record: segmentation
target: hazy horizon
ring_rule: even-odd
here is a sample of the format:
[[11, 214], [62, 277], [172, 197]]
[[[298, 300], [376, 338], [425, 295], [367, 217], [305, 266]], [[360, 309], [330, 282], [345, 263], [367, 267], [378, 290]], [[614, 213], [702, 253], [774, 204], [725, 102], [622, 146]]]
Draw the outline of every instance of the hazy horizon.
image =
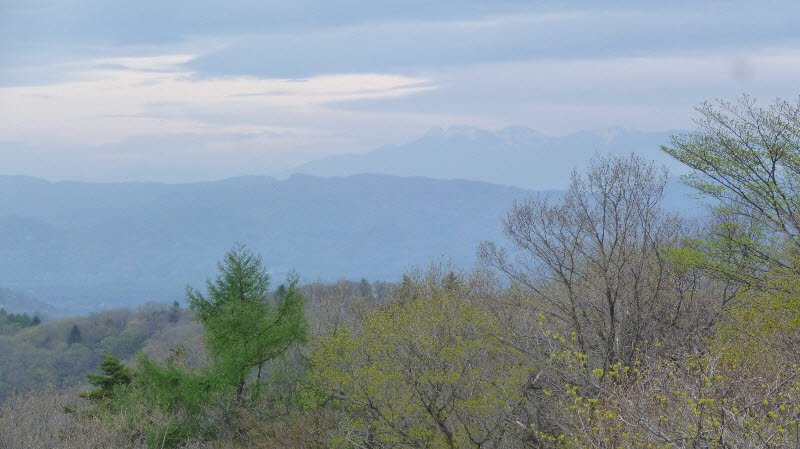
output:
[[[683, 131], [673, 130], [657, 133], [648, 133], [629, 128], [615, 127], [603, 129], [583, 130], [561, 135], [543, 133], [531, 128], [519, 125], [512, 125], [495, 129], [487, 129], [465, 125], [447, 127], [432, 127], [420, 135], [404, 141], [393, 142], [361, 152], [348, 152], [324, 156], [281, 170], [266, 171], [259, 173], [233, 174], [198, 179], [143, 179], [65, 178], [32, 175], [25, 173], [7, 173], [0, 171], [0, 176], [19, 176], [35, 178], [53, 183], [65, 182], [112, 183], [119, 182], [177, 184], [215, 182], [242, 177], [258, 176], [284, 180], [295, 174], [303, 174], [323, 177], [332, 176], [341, 177], [364, 173], [400, 176], [419, 176], [433, 179], [477, 181], [539, 190], [562, 189], [568, 184], [569, 172], [586, 161], [577, 159], [588, 154], [601, 155], [610, 151], [618, 153], [634, 153], [667, 166], [671, 169], [678, 169], [674, 175], [683, 174], [679, 165], [660, 151], [660, 144], [668, 144], [668, 136]], [[352, 164], [353, 160], [378, 157], [392, 151], [401, 154], [406, 153], [412, 158], [419, 155], [413, 154], [416, 147], [434, 146], [437, 150], [445, 152], [462, 151], [459, 146], [481, 137], [489, 136], [501, 139], [513, 132], [534, 136], [532, 140], [517, 139], [518, 150], [529, 151], [532, 155], [548, 162], [543, 165], [551, 165], [550, 172], [564, 181], [555, 185], [533, 185], [522, 182], [503, 182], [475, 175], [482, 172], [486, 167], [476, 163], [464, 170], [465, 166], [454, 167], [456, 175], [446, 176], [435, 173], [438, 167], [423, 158], [406, 165], [404, 174], [384, 167], [362, 170], [360, 164]], [[617, 135], [644, 135], [648, 144], [636, 147], [628, 145], [616, 146], [613, 140]], [[573, 153], [568, 157], [571, 161], [558, 160], [558, 153], [548, 158], [546, 144], [560, 141]], [[596, 142], [592, 142], [586, 153], [586, 148], [574, 148], [574, 142], [569, 142], [569, 137], [588, 136], [595, 137]], [[475, 142], [478, 151], [489, 157], [496, 148], [480, 148], [480, 142]], [[498, 159], [503, 169], [511, 168], [514, 164]], [[346, 173], [337, 172], [337, 164], [340, 171], [343, 165], [350, 166]], [[600, 148], [600, 141], [605, 141], [611, 148]]]

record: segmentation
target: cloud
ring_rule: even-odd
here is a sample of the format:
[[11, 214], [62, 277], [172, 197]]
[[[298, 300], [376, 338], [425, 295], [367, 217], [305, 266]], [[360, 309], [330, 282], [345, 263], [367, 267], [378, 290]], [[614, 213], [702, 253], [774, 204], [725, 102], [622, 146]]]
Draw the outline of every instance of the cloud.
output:
[[[301, 132], [296, 126], [264, 122], [264, 115], [325, 113], [329, 104], [338, 102], [396, 98], [422, 93], [437, 88], [427, 78], [388, 74], [364, 73], [326, 75], [297, 79], [260, 78], [242, 76], [199, 79], [181, 66], [195, 57], [188, 55], [162, 55], [151, 57], [98, 59], [85, 64], [87, 68], [73, 72], [70, 80], [47, 85], [7, 87], [0, 88], [0, 141], [23, 141], [33, 144], [100, 145], [144, 135], [187, 134], [209, 135], [256, 134], [292, 129]], [[238, 122], [221, 124], [211, 120], [204, 120], [192, 111], [209, 111], [211, 116], [231, 114], [239, 117]]]
[[91, 63], [96, 66], [105, 66], [118, 67], [122, 69], [141, 71], [169, 71], [176, 72], [181, 70], [181, 66], [193, 60], [197, 56], [184, 54], [179, 54], [175, 55], [165, 55], [150, 57], [128, 57], [97, 59]]
[[247, 74], [263, 76], [300, 76], [347, 71], [385, 71], [407, 73], [473, 64], [556, 59], [570, 60], [579, 59], [645, 57], [709, 53], [734, 49], [749, 50], [778, 45], [789, 46], [799, 43], [793, 13], [800, 13], [798, 6], [773, 7], [739, 4], [726, 8], [704, 4], [677, 4], [667, 6], [614, 8], [582, 7], [571, 9], [521, 10], [510, 14], [501, 10], [483, 16], [445, 20], [413, 20], [371, 21], [330, 28], [326, 27], [298, 32], [293, 30], [256, 33], [228, 36], [229, 43], [194, 60], [190, 66], [201, 74]]
[[340, 0], [335, 2], [314, 0], [230, 0], [223, 2], [212, 0], [133, 1], [121, 0], [3, 0], [0, 4], [0, 48], [34, 42], [108, 43], [116, 45], [165, 44], [181, 41], [188, 36], [213, 35], [259, 34], [273, 32], [307, 32], [324, 28], [347, 26], [358, 23], [393, 20], [449, 20], [482, 16], [493, 11], [515, 11], [528, 4], [526, 0], [446, 0], [432, 2], [428, 0]]
[[470, 125], [495, 129], [518, 123], [552, 134], [616, 126], [661, 130], [689, 127], [693, 105], [718, 97], [731, 98], [745, 92], [764, 99], [795, 97], [800, 69], [800, 39], [795, 22], [800, 6], [789, 1], [635, 2], [552, 2], [460, 0], [408, 0], [323, 2], [318, 0], [133, 2], [118, 0], [5, 0], [0, 17], [0, 162], [3, 171], [60, 178], [192, 180], [278, 170], [324, 155], [366, 151], [385, 144], [409, 141], [433, 126]]
[[[149, 57], [103, 58], [74, 64], [68, 80], [46, 85], [0, 88], [0, 141], [17, 142], [0, 147], [0, 165], [6, 171], [58, 178], [104, 179], [197, 180], [238, 175], [281, 172], [306, 161], [331, 154], [366, 151], [387, 143], [400, 143], [411, 140], [432, 126], [470, 125], [494, 129], [517, 123], [551, 134], [619, 126], [656, 131], [691, 127], [692, 106], [717, 97], [732, 98], [746, 91], [769, 102], [772, 98], [797, 96], [796, 80], [800, 75], [800, 50], [787, 48], [756, 51], [618, 58], [581, 58], [479, 63], [424, 71], [410, 75], [367, 73], [335, 74], [293, 79], [247, 76], [199, 77], [185, 67], [195, 55], [172, 54]], [[748, 61], [748, 76], [744, 78], [731, 71], [742, 60]], [[57, 161], [44, 169], [42, 161]]]
[[1, 72], [68, 59], [84, 59], [100, 53], [141, 51], [185, 46], [199, 40], [215, 42], [218, 48], [208, 52], [207, 44], [191, 66], [198, 76], [240, 75], [279, 78], [355, 72], [404, 73], [455, 65], [551, 58], [633, 57], [783, 45], [798, 45], [798, 34], [794, 18], [800, 11], [798, 3], [784, 0], [745, 1], [671, 2], [592, 1], [556, 2], [457, 0], [426, 1], [422, 0], [344, 0], [336, 2], [313, 0], [274, 1], [234, 0], [224, 3], [209, 1], [132, 2], [117, 0], [32, 0], [25, 2], [11, 1], [0, 16], [0, 82], [13, 75]]

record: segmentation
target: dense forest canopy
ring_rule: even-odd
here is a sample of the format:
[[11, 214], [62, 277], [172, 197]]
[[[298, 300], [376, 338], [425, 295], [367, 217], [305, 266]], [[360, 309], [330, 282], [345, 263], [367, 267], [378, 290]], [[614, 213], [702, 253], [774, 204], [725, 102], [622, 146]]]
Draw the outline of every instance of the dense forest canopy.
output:
[[[477, 250], [480, 266], [469, 272], [440, 259], [426, 268], [408, 270], [398, 283], [347, 282], [300, 285], [294, 275], [275, 288], [260, 255], [239, 244], [224, 255], [206, 289], [187, 288], [188, 311], [177, 305], [152, 305], [135, 312], [120, 310], [27, 326], [7, 325], [1, 336], [0, 394], [11, 395], [0, 408], [0, 447], [257, 447], [369, 449], [622, 448], [796, 448], [800, 443], [800, 224], [800, 102], [779, 100], [763, 108], [746, 96], [736, 103], [709, 103], [699, 108], [698, 131], [675, 136], [663, 151], [693, 170], [686, 183], [711, 200], [706, 219], [688, 219], [662, 205], [668, 174], [662, 166], [635, 155], [595, 156], [584, 170], [574, 172], [565, 195], [538, 195], [512, 205], [501, 222], [506, 241], [484, 242]], [[88, 386], [79, 379], [92, 368]], [[36, 391], [45, 382], [57, 386]]]

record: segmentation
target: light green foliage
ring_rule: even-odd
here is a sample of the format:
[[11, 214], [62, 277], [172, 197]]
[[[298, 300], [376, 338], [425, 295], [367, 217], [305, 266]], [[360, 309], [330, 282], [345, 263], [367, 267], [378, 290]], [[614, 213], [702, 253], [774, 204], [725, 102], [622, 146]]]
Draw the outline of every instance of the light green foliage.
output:
[[208, 347], [217, 364], [217, 368], [229, 383], [238, 385], [240, 395], [246, 378], [253, 369], [282, 354], [293, 344], [305, 341], [308, 327], [304, 309], [305, 299], [298, 289], [296, 276], [290, 277], [287, 285], [280, 286], [271, 299], [269, 293], [269, 276], [259, 256], [239, 245], [227, 253], [218, 265], [219, 274], [215, 280], [207, 283], [207, 296], [188, 286], [187, 295], [190, 306], [196, 313], [197, 320], [203, 324]]
[[535, 436], [541, 444], [556, 447], [585, 448], [770, 448], [795, 448], [800, 442], [800, 362], [796, 348], [800, 345], [800, 310], [798, 277], [790, 270], [773, 269], [764, 278], [765, 289], [741, 291], [726, 320], [718, 324], [708, 345], [696, 354], [666, 355], [661, 350], [662, 342], [649, 342], [636, 349], [636, 359], [630, 364], [616, 364], [605, 370], [584, 366], [586, 358], [568, 341], [553, 350], [552, 357], [561, 376], [581, 380], [550, 385], [547, 393], [551, 406], [557, 405], [561, 413], [560, 430], [547, 432], [536, 429]]
[[782, 372], [791, 371], [800, 361], [800, 354], [796, 351], [800, 344], [800, 278], [789, 270], [773, 269], [764, 278], [765, 289], [744, 291], [740, 293], [737, 305], [731, 310], [729, 319], [719, 325], [711, 343], [712, 350], [719, 355], [724, 363], [732, 369], [737, 369], [768, 376], [780, 376]]
[[[800, 408], [800, 371], [785, 353], [773, 360], [770, 367], [756, 364], [758, 353], [748, 352], [756, 358], [746, 360], [747, 366], [739, 366], [724, 360], [727, 354], [713, 349], [703, 354], [672, 359], [660, 356], [657, 343], [649, 343], [637, 349], [637, 356], [633, 363], [611, 365], [608, 370], [588, 368], [581, 362], [587, 358], [568, 343], [551, 355], [561, 373], [568, 377], [586, 380], [582, 383], [564, 383], [547, 387], [545, 394], [551, 410], [560, 416], [558, 428], [546, 430], [532, 426], [536, 447], [581, 448], [649, 448], [654, 449], [725, 448], [795, 448], [800, 442], [800, 424], [797, 419]], [[750, 332], [746, 325], [738, 329], [742, 337]]]
[[407, 294], [386, 307], [367, 314], [360, 330], [336, 328], [316, 345], [312, 357], [312, 376], [318, 387], [317, 394], [328, 395], [340, 401], [346, 411], [342, 429], [342, 444], [351, 444], [355, 447], [415, 447], [436, 448], [499, 447], [508, 435], [510, 418], [524, 400], [521, 388], [530, 371], [520, 363], [519, 354], [504, 343], [500, 324], [481, 304], [479, 298], [471, 297], [463, 280], [457, 284], [453, 277], [445, 286], [442, 278], [413, 281], [407, 275], [403, 287]]
[[783, 250], [788, 247], [800, 251], [800, 123], [800, 102], [778, 101], [766, 108], [757, 107], [754, 99], [744, 96], [736, 104], [720, 101], [716, 105], [707, 103], [699, 107], [698, 131], [674, 136], [670, 145], [661, 149], [696, 171], [685, 180], [701, 194], [712, 199], [720, 211], [719, 218], [710, 229], [710, 242], [699, 246], [711, 255], [709, 268], [727, 277], [756, 286], [758, 279], [752, 275], [775, 266], [788, 267], [790, 253]]

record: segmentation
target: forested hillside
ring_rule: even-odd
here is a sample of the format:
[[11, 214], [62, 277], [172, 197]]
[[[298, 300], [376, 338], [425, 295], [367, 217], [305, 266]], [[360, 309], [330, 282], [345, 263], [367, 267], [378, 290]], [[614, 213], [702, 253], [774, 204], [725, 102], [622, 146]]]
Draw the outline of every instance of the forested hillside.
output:
[[[157, 359], [164, 359], [177, 347], [183, 348], [188, 366], [200, 366], [207, 356], [203, 347], [201, 326], [194, 320], [194, 312], [175, 304], [144, 304], [134, 309], [116, 309], [67, 318], [39, 320], [37, 315], [7, 312], [0, 307], [0, 380], [0, 403], [11, 395], [23, 393], [48, 386], [65, 387], [86, 387], [86, 374], [94, 370], [106, 352], [127, 362], [133, 362], [136, 351], [141, 351]], [[355, 282], [342, 280], [335, 283], [310, 283], [299, 288], [312, 303], [308, 305], [308, 314], [314, 329], [319, 330], [323, 323], [345, 314], [353, 300], [368, 299], [387, 301], [395, 288], [395, 284], [384, 282]]]
[[120, 309], [94, 313], [90, 315], [42, 322], [37, 325], [22, 326], [11, 321], [4, 325], [0, 316], [0, 401], [15, 393], [22, 393], [49, 385], [61, 387], [71, 387], [84, 384], [86, 375], [98, 366], [103, 354], [107, 351], [124, 360], [131, 359], [137, 350], [155, 351], [160, 358], [168, 354], [168, 348], [181, 344], [192, 346], [192, 341], [198, 339], [200, 331], [187, 312], [175, 306], [159, 305], [147, 305], [138, 310]]

